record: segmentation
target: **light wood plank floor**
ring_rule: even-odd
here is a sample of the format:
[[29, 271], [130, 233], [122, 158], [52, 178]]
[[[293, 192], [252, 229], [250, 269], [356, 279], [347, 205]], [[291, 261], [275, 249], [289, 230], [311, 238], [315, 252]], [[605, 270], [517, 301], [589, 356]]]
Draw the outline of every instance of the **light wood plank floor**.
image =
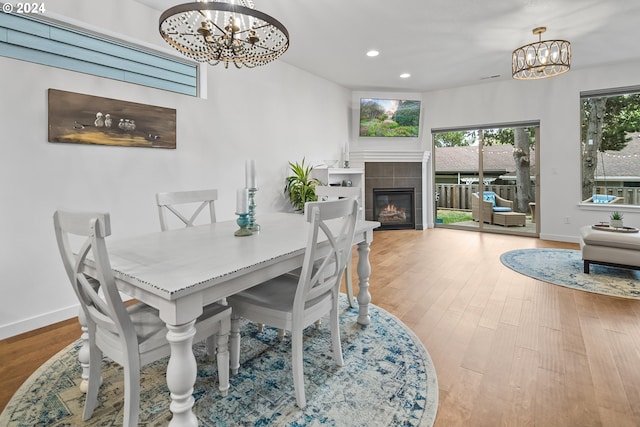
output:
[[[434, 362], [439, 382], [439, 404], [436, 427], [467, 426], [581, 426], [640, 426], [640, 301], [620, 299], [571, 290], [525, 277], [506, 268], [499, 261], [500, 254], [511, 249], [540, 247], [577, 248], [574, 244], [545, 241], [533, 238], [442, 229], [424, 231], [404, 230], [376, 232], [370, 256], [372, 266], [371, 285], [372, 302], [396, 315], [413, 330], [426, 346]], [[38, 366], [61, 348], [79, 337], [79, 326], [72, 320], [0, 342], [0, 408], [4, 408], [14, 391]]]

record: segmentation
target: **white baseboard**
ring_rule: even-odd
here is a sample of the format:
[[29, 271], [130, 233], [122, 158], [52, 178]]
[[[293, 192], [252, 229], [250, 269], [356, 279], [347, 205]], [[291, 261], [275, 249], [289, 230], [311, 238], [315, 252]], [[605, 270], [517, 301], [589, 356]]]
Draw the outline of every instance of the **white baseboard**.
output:
[[564, 242], [573, 243], [579, 243], [580, 241], [579, 237], [575, 236], [560, 235], [548, 234], [540, 234], [539, 238], [543, 240], [547, 240]]
[[0, 326], [0, 339], [4, 339], [27, 332], [65, 320], [75, 317], [77, 317], [80, 306], [77, 304], [62, 309], [25, 319], [12, 323]]
[[[24, 333], [78, 316], [80, 308], [79, 303], [71, 306], [15, 322], [4, 325], [0, 325], [0, 340]], [[121, 293], [121, 297], [123, 301], [127, 301], [133, 298]]]

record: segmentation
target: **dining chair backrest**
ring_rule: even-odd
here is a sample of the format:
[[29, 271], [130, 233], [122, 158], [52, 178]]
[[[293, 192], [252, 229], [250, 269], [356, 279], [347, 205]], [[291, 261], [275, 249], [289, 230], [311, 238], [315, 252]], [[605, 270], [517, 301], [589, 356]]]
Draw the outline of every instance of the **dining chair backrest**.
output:
[[351, 249], [353, 242], [358, 211], [358, 205], [355, 198], [344, 198], [335, 201], [319, 202], [308, 202], [305, 206], [306, 221], [310, 224], [308, 234], [307, 245], [294, 302], [293, 311], [301, 313], [304, 309], [306, 303], [331, 292], [337, 297], [341, 278], [347, 261], [351, 255]]
[[[116, 336], [125, 347], [123, 354], [127, 354], [128, 350], [137, 352], [138, 341], [133, 325], [117, 288], [112, 272], [105, 242], [105, 238], [111, 234], [109, 213], [104, 213], [56, 211], [54, 215], [54, 223], [56, 238], [66, 272], [86, 318], [87, 324], [90, 331], [97, 327], [105, 330]], [[86, 274], [84, 270], [87, 257], [91, 258], [95, 271], [95, 278]], [[76, 242], [78, 236], [85, 240], [75, 251], [72, 245], [72, 239]]]
[[329, 201], [336, 200], [343, 198], [351, 197], [355, 198], [358, 204], [358, 218], [362, 219], [363, 208], [362, 203], [362, 191], [361, 187], [355, 186], [348, 187], [346, 186], [316, 186], [315, 189], [318, 201]]
[[[122, 301], [110, 263], [105, 240], [111, 233], [109, 213], [55, 211], [54, 224], [56, 238], [66, 272], [82, 308], [80, 317], [86, 324], [86, 335], [80, 354], [88, 351], [88, 381], [83, 419], [89, 419], [98, 403], [98, 390], [101, 383], [101, 368], [103, 354], [123, 367], [125, 383], [124, 388], [123, 426], [138, 426], [140, 395], [140, 370], [142, 366], [169, 355], [172, 351], [167, 338], [167, 327], [156, 309], [141, 302], [125, 305]], [[207, 351], [211, 356], [215, 348], [213, 336], [218, 335], [218, 367], [219, 389], [225, 395], [229, 387], [228, 375], [229, 365], [229, 355], [226, 349], [226, 338], [229, 332], [231, 309], [217, 304], [209, 304], [195, 322], [194, 343], [207, 338]]]
[[[207, 206], [209, 210], [210, 222], [212, 223], [216, 222], [215, 206], [214, 203], [218, 197], [218, 189], [207, 189], [205, 190], [196, 190], [176, 192], [165, 192], [156, 194], [156, 199], [160, 220], [161, 230], [166, 231], [170, 228], [167, 215], [167, 211], [172, 213], [187, 227], [193, 226], [195, 221]], [[192, 213], [186, 213], [187, 205], [196, 208]]]

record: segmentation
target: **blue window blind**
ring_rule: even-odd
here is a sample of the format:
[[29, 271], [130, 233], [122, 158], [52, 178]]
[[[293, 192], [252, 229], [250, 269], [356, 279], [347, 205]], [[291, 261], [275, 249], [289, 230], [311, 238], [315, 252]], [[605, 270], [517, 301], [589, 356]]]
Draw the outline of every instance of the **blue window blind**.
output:
[[0, 13], [0, 56], [12, 58], [137, 84], [194, 96], [197, 96], [197, 65], [183, 62], [130, 46], [45, 22], [14, 14]]

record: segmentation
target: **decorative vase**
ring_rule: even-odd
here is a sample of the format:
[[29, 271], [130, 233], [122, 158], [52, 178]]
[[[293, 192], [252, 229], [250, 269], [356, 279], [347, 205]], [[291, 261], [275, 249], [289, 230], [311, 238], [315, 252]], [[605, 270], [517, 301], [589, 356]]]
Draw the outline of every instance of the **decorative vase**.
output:
[[614, 228], [623, 228], [623, 220], [619, 219], [620, 220], [611, 219], [610, 222], [610, 226]]

